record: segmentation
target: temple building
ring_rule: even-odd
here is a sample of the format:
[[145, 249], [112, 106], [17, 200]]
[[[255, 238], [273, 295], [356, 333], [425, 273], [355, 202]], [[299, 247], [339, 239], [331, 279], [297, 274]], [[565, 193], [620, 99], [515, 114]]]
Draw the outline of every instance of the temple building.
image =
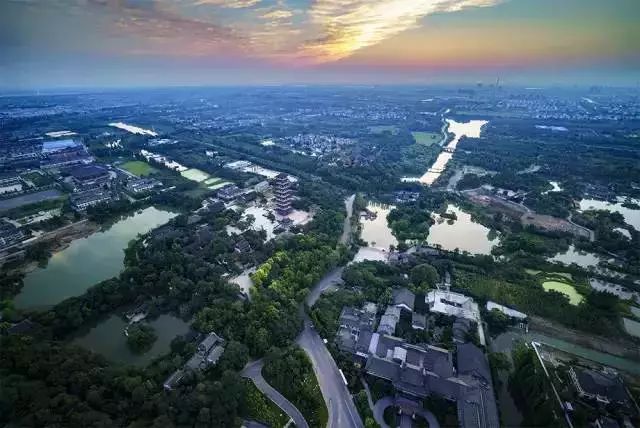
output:
[[293, 192], [291, 189], [291, 184], [286, 174], [282, 173], [276, 177], [274, 188], [274, 192], [276, 201], [276, 213], [282, 216], [286, 216], [291, 213], [292, 209], [291, 204]]

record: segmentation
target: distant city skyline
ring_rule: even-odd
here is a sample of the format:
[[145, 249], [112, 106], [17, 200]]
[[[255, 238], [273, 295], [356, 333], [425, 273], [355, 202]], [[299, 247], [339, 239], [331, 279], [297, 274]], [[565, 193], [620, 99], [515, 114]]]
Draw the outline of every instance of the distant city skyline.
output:
[[557, 84], [637, 86], [640, 81], [640, 25], [640, 1], [630, 0], [351, 0], [5, 0], [0, 3], [0, 88], [30, 89], [64, 87], [94, 87], [299, 84], [389, 84], [494, 83], [498, 76], [504, 84], [552, 85]]

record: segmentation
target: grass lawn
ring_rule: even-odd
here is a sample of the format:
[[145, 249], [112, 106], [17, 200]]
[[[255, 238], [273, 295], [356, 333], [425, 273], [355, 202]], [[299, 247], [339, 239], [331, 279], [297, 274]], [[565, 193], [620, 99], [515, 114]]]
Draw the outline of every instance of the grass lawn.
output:
[[157, 170], [151, 166], [147, 163], [142, 161], [129, 161], [120, 165], [120, 169], [121, 168], [135, 175], [140, 176], [146, 176], [152, 174]]
[[528, 269], [529, 268], [525, 269], [525, 272], [530, 275], [534, 275], [534, 276], [540, 273], [541, 272], [540, 270]]
[[417, 132], [413, 131], [412, 135], [416, 143], [422, 145], [429, 146], [440, 143], [441, 138], [441, 134], [437, 133], [427, 132]]

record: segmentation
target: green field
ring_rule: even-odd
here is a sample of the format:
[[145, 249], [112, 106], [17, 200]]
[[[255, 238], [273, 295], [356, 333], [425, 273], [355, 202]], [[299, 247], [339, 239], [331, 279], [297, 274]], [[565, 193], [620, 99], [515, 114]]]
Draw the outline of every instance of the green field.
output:
[[412, 135], [416, 143], [421, 145], [430, 146], [439, 143], [441, 139], [441, 135], [438, 133], [427, 132], [423, 132], [413, 131]]
[[394, 135], [396, 135], [399, 131], [398, 127], [394, 125], [378, 125], [376, 126], [371, 126], [369, 127], [369, 131], [374, 134], [381, 134], [385, 132], [388, 132]]
[[147, 163], [142, 161], [129, 161], [119, 166], [123, 169], [135, 175], [140, 176], [146, 176], [151, 174], [157, 171]]

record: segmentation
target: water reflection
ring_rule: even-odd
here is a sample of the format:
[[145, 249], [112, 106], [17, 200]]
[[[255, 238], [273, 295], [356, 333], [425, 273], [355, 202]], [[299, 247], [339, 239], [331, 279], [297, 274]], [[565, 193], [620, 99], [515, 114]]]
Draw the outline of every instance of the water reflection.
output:
[[500, 240], [496, 233], [492, 231], [488, 228], [472, 220], [471, 215], [463, 211], [457, 206], [448, 204], [446, 212], [456, 214], [457, 220], [451, 221], [436, 214], [436, 223], [430, 227], [427, 242], [431, 245], [438, 245], [444, 249], [451, 251], [457, 249], [474, 254], [482, 254], [486, 255], [490, 254], [492, 249], [499, 244]]
[[557, 254], [553, 257], [547, 260], [554, 262], [559, 262], [563, 264], [568, 265], [574, 263], [586, 269], [590, 267], [596, 267], [601, 259], [597, 255], [577, 250], [574, 245], [570, 245], [568, 250], [566, 252]]
[[367, 206], [367, 210], [376, 217], [369, 217], [361, 216], [360, 220], [362, 225], [361, 238], [368, 243], [369, 246], [381, 249], [388, 250], [391, 245], [396, 246], [398, 243], [389, 226], [387, 220], [387, 214], [396, 207], [392, 205], [388, 205], [378, 204], [370, 202]]
[[[614, 203], [605, 201], [590, 199], [584, 199], [580, 201], [580, 211], [591, 210], [606, 210], [610, 212], [618, 212], [623, 216], [626, 223], [632, 226], [638, 231], [640, 232], [640, 210], [636, 210], [624, 207], [622, 198], [618, 198], [618, 202]], [[639, 202], [637, 200], [633, 200], [634, 204]]]
[[150, 207], [116, 223], [108, 229], [74, 241], [65, 249], [53, 254], [46, 267], [33, 270], [25, 276], [23, 289], [15, 298], [15, 306], [22, 309], [40, 308], [54, 305], [67, 298], [83, 294], [88, 288], [99, 282], [118, 275], [123, 266], [124, 250], [130, 241], [139, 234], [143, 234], [169, 221], [177, 214]]
[[163, 314], [148, 323], [154, 328], [157, 339], [150, 350], [142, 354], [135, 354], [128, 347], [123, 329], [128, 325], [120, 316], [113, 315], [101, 322], [82, 336], [75, 339], [72, 343], [102, 355], [112, 361], [139, 366], [146, 365], [153, 359], [169, 352], [171, 342], [176, 336], [186, 334], [189, 330], [189, 323], [171, 315]]

